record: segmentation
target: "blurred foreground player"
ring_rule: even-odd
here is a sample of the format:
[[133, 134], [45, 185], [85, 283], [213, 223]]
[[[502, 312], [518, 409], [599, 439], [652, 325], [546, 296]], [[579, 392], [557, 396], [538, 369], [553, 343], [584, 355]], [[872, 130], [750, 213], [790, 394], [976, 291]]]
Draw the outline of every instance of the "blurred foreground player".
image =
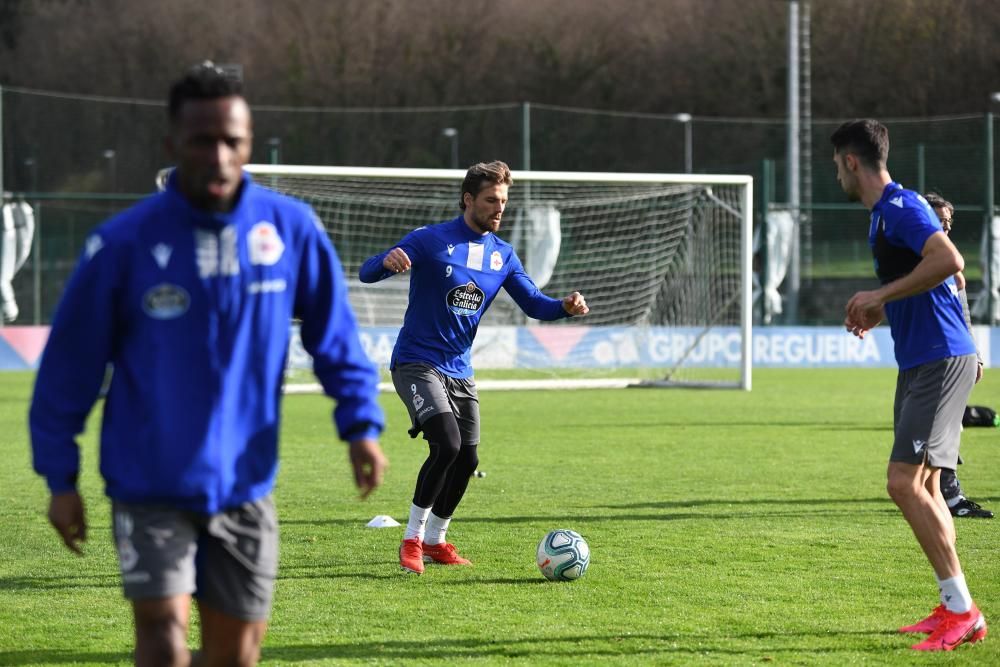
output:
[[888, 317], [899, 369], [894, 406], [894, 441], [887, 472], [887, 491], [904, 516], [934, 571], [940, 590], [941, 604], [924, 620], [899, 631], [930, 634], [911, 648], [930, 651], [951, 650], [963, 643], [980, 641], [987, 633], [986, 621], [970, 596], [955, 547], [955, 526], [939, 487], [940, 469], [956, 467], [962, 416], [977, 375], [976, 349], [963, 315], [953, 276], [964, 268], [963, 260], [925, 199], [893, 182], [887, 170], [889, 141], [887, 128], [873, 119], [844, 122], [831, 136], [837, 179], [850, 200], [862, 202], [871, 212], [869, 239], [881, 288], [855, 293], [846, 306], [845, 328], [860, 338]]
[[[360, 346], [339, 259], [313, 212], [306, 204], [255, 185], [242, 169], [251, 154], [252, 118], [239, 84], [209, 62], [195, 68], [170, 88], [167, 150], [177, 165], [164, 190], [101, 225], [90, 237], [56, 313], [37, 378], [29, 419], [35, 470], [46, 479], [51, 495], [49, 519], [69, 549], [80, 554], [87, 523], [77, 484], [80, 453], [75, 441], [98, 395], [109, 362], [114, 368], [105, 403], [99, 464], [113, 508], [113, 528], [126, 598], [131, 599], [136, 633], [135, 662], [140, 665], [251, 665], [257, 662], [270, 610], [277, 565], [278, 531], [271, 495], [276, 475], [281, 390], [292, 317], [302, 318], [301, 337], [327, 394], [336, 400], [334, 419], [340, 437], [349, 442], [349, 458], [363, 496], [380, 484], [386, 463], [377, 440], [384, 420], [377, 402], [377, 373]], [[202, 645], [194, 659], [186, 646], [192, 593], [198, 598]]]

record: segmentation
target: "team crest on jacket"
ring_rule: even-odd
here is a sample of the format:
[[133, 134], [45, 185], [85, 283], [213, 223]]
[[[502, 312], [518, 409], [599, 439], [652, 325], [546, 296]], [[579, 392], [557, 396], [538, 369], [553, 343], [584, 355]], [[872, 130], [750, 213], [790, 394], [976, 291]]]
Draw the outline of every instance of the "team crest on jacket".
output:
[[268, 266], [273, 265], [279, 260], [285, 248], [284, 244], [279, 235], [276, 228], [272, 223], [265, 221], [260, 221], [251, 228], [248, 235], [248, 246], [249, 260], [251, 264]]
[[190, 304], [190, 298], [188, 294], [181, 286], [165, 283], [161, 283], [147, 290], [142, 299], [142, 306], [145, 313], [153, 319], [162, 320], [174, 319], [186, 313]]
[[503, 262], [501, 254], [499, 251], [493, 251], [490, 258], [490, 266], [492, 270], [497, 271], [501, 270], [503, 266]]
[[451, 311], [458, 315], [465, 316], [471, 316], [477, 313], [482, 306], [485, 300], [485, 294], [472, 280], [467, 283], [454, 288], [447, 293], [446, 299], [448, 307]]

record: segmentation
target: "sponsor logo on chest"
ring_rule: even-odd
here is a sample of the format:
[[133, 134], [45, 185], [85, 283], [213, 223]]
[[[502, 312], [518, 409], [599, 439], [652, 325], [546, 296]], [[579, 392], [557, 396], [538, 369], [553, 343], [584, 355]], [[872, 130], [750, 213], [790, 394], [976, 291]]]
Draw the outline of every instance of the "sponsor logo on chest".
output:
[[147, 290], [142, 299], [142, 306], [145, 313], [153, 319], [162, 320], [176, 319], [186, 313], [190, 305], [190, 297], [186, 290], [179, 286], [166, 283], [161, 283]]
[[485, 294], [473, 281], [469, 281], [467, 284], [458, 286], [450, 290], [446, 296], [446, 300], [448, 308], [457, 315], [466, 316], [471, 316], [477, 313], [482, 307], [485, 300]]

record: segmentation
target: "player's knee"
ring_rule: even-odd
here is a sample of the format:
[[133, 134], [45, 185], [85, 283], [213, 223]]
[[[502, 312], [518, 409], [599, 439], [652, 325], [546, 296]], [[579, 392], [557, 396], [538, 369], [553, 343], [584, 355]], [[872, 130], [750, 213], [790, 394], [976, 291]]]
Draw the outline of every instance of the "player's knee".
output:
[[187, 646], [186, 627], [181, 623], [172, 619], [161, 619], [155, 622], [136, 623], [136, 638], [135, 659], [136, 665], [188, 665], [190, 661], [190, 652]]
[[196, 664], [217, 665], [224, 665], [228, 667], [253, 667], [258, 664], [260, 656], [259, 643], [255, 644], [244, 642], [240, 646], [223, 648], [205, 646], [199, 654], [200, 662]]
[[463, 445], [460, 450], [455, 465], [460, 466], [462, 473], [471, 476], [478, 467], [479, 462], [478, 453], [478, 447], [474, 445], [473, 446]]
[[133, 608], [136, 640], [135, 661], [137, 665], [188, 665], [190, 661], [190, 652], [187, 646], [187, 601], [180, 596], [170, 598], [152, 598], [133, 601]]
[[889, 473], [887, 477], [886, 488], [888, 495], [898, 504], [911, 498], [918, 494], [920, 485], [918, 481], [911, 475], [903, 474], [898, 471], [890, 469]]

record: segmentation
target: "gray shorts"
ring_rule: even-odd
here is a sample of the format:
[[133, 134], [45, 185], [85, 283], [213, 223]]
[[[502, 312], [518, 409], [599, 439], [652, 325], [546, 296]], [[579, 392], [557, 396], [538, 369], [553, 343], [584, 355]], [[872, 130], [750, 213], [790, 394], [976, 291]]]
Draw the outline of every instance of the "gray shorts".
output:
[[119, 558], [125, 597], [132, 600], [194, 594], [200, 602], [231, 616], [249, 621], [267, 620], [269, 614], [277, 570], [278, 550], [278, 533], [276, 511], [272, 500], [269, 496], [214, 515], [205, 515], [177, 510], [163, 505], [147, 505], [112, 502], [113, 535]]
[[894, 442], [889, 461], [919, 465], [925, 463], [933, 467], [954, 469], [958, 463], [960, 437], [964, 410], [975, 382], [977, 361], [975, 355], [967, 355], [930, 362], [898, 373], [894, 407]]
[[415, 438], [426, 420], [440, 413], [453, 413], [457, 421], [463, 445], [478, 445], [480, 438], [480, 417], [478, 396], [474, 378], [454, 378], [446, 375], [429, 365], [420, 363], [403, 363], [396, 365], [391, 374], [395, 390], [406, 406], [411, 419], [412, 427], [409, 431], [410, 436]]

